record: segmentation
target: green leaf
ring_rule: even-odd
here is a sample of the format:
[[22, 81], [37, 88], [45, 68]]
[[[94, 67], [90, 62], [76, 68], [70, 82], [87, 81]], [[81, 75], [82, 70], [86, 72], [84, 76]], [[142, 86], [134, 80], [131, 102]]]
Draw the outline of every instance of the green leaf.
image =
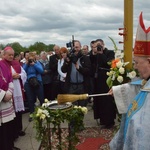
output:
[[117, 47], [115, 42], [112, 38], [108, 36], [113, 43], [114, 47], [114, 50], [117, 51], [118, 49], [118, 47]]
[[110, 89], [112, 87], [113, 83], [112, 79], [110, 78], [112, 77], [108, 77], [106, 81], [106, 82]]

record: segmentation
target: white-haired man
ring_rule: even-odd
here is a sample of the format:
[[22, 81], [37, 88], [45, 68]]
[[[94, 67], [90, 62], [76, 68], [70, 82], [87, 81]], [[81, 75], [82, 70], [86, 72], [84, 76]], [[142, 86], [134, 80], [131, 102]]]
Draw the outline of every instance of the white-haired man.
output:
[[110, 146], [111, 150], [149, 150], [150, 148], [150, 140], [149, 142], [150, 136], [149, 128], [150, 118], [150, 45], [150, 28], [146, 29], [143, 22], [142, 13], [141, 14], [139, 18], [139, 26], [138, 26], [136, 38], [134, 50], [134, 68], [138, 70], [140, 77], [143, 80], [139, 80], [129, 83], [118, 86], [114, 86], [110, 92], [111, 93], [112, 92], [117, 105], [118, 111], [122, 114], [122, 119], [120, 129], [110, 143]]

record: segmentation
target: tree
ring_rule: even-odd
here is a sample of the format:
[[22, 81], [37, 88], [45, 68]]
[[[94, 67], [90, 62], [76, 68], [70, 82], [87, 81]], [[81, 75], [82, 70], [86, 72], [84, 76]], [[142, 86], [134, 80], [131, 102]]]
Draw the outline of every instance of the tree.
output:
[[54, 45], [52, 44], [48, 45], [48, 46], [45, 44], [41, 42], [35, 42], [34, 44], [29, 46], [29, 50], [32, 51], [36, 51], [38, 54], [42, 51], [47, 51], [45, 52], [52, 50]]
[[11, 44], [11, 46], [14, 50], [16, 53], [21, 53], [19, 52], [23, 51], [23, 47], [19, 44], [21, 43], [15, 42]]
[[55, 44], [51, 44], [47, 45], [41, 42], [36, 42], [32, 45], [31, 45], [28, 47], [24, 47], [17, 42], [12, 42], [14, 43], [9, 43], [5, 45], [4, 44], [0, 44], [0, 49], [3, 49], [7, 46], [11, 46], [14, 50], [16, 53], [20, 53], [22, 50], [23, 52], [27, 50], [32, 51], [36, 51], [39, 55], [41, 51], [47, 51], [45, 52], [52, 51], [53, 51], [53, 48]]

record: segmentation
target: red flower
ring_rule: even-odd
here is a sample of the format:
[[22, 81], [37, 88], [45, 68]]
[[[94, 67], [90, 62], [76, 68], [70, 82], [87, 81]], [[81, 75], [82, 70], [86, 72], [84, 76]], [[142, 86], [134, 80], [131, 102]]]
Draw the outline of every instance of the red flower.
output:
[[121, 60], [119, 59], [114, 59], [111, 64], [111, 68], [116, 68], [116, 64]]

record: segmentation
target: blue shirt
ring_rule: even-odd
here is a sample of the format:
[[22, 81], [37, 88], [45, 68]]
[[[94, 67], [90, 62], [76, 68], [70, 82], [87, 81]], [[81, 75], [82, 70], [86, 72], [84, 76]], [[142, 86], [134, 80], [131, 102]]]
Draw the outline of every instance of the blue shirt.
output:
[[27, 79], [31, 78], [32, 77], [38, 77], [36, 78], [40, 81], [42, 81], [41, 73], [42, 75], [44, 71], [44, 70], [40, 62], [36, 61], [34, 65], [30, 65], [26, 64], [23, 65], [23, 69], [26, 71], [27, 75]]

